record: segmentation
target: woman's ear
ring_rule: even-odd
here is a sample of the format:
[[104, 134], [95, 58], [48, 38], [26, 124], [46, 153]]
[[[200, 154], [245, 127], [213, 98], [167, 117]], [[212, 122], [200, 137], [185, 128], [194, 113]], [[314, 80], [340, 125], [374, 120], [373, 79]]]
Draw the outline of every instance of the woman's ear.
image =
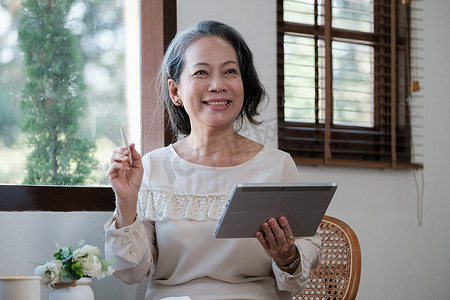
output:
[[169, 94], [172, 101], [176, 106], [180, 106], [180, 98], [178, 86], [176, 82], [172, 79], [169, 79], [168, 82]]

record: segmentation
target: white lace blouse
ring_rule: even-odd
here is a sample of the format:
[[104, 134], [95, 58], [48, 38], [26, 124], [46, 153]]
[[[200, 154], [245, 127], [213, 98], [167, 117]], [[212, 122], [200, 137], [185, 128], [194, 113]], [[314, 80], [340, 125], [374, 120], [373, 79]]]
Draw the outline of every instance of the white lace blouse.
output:
[[296, 244], [301, 254], [301, 264], [293, 276], [280, 270], [255, 239], [215, 239], [212, 234], [224, 208], [228, 196], [234, 184], [238, 183], [275, 182], [299, 182], [299, 176], [296, 166], [291, 157], [286, 153], [276, 149], [265, 147], [252, 159], [240, 165], [231, 167], [212, 167], [195, 164], [182, 160], [171, 145], [146, 154], [143, 158], [144, 176], [138, 200], [138, 218], [132, 225], [119, 229], [115, 228], [115, 215], [105, 224], [106, 242], [106, 257], [116, 257], [114, 268], [118, 277], [128, 283], [140, 282], [150, 276], [146, 299], [160, 299], [177, 296], [188, 296], [193, 300], [236, 299], [270, 300], [279, 299], [290, 299], [290, 292], [301, 292], [309, 276], [310, 269], [318, 263], [320, 251], [320, 238], [318, 234], [310, 238], [296, 239]]

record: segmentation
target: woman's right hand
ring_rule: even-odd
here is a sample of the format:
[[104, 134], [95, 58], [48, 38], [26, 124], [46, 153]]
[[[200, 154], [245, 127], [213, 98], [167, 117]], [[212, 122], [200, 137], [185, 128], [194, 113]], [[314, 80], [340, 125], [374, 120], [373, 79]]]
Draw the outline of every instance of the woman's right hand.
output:
[[[134, 144], [130, 144], [130, 151], [125, 147], [116, 147], [111, 157], [111, 164], [106, 174], [116, 195], [116, 226], [119, 228], [132, 224], [136, 219], [137, 203], [138, 194], [142, 180], [143, 174], [142, 157], [136, 150]], [[132, 166], [130, 166], [128, 154], [131, 152], [132, 160]]]

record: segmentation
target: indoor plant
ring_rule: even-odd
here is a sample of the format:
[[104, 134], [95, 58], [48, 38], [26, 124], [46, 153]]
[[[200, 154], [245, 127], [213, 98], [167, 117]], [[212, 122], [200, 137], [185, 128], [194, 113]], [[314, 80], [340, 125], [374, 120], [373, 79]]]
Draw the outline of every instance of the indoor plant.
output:
[[52, 294], [63, 294], [61, 299], [69, 299], [69, 294], [78, 293], [74, 300], [80, 297], [79, 292], [83, 293], [92, 294], [89, 298], [93, 299], [93, 293], [89, 285], [91, 278], [95, 278], [100, 279], [113, 274], [114, 270], [111, 267], [115, 259], [105, 260], [103, 259], [100, 251], [97, 247], [89, 245], [83, 245], [85, 241], [81, 240], [78, 244], [76, 250], [72, 246], [66, 247], [62, 247], [56, 244], [58, 251], [53, 254], [54, 260], [41, 264], [36, 264], [35, 275], [41, 276], [43, 284], [50, 285], [53, 289], [50, 293], [50, 299], [58, 299], [58, 297], [52, 297]]

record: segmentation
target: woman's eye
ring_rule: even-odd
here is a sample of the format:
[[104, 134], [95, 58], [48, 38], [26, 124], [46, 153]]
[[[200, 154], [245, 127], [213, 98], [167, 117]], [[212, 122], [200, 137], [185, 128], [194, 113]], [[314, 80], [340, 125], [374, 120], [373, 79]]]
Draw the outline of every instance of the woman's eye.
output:
[[229, 69], [225, 71], [227, 72], [225, 73], [230, 74], [237, 74], [237, 70], [235, 69]]
[[205, 75], [208, 73], [204, 70], [199, 70], [195, 72], [194, 75]]

